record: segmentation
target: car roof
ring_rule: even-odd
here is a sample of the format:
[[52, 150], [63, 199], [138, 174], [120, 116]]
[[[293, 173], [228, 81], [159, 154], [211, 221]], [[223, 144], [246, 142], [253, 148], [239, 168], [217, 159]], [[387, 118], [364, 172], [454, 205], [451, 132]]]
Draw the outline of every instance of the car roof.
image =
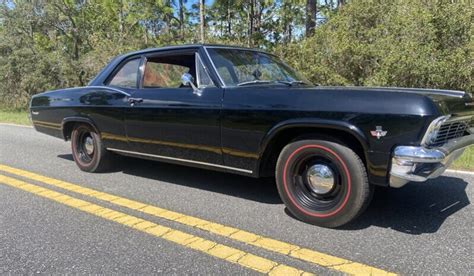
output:
[[154, 48], [149, 48], [130, 52], [117, 56], [110, 61], [96, 76], [96, 77], [91, 80], [88, 85], [102, 85], [108, 76], [112, 73], [113, 69], [117, 66], [123, 61], [129, 58], [136, 56], [152, 53], [161, 51], [172, 50], [198, 49], [201, 48], [213, 48], [230, 49], [243, 50], [263, 52], [265, 51], [261, 49], [243, 47], [241, 46], [231, 45], [211, 44], [199, 43], [197, 44], [188, 44], [167, 46]]
[[122, 55], [123, 56], [128, 56], [144, 54], [150, 53], [158, 51], [169, 50], [178, 50], [182, 49], [199, 48], [203, 47], [208, 48], [218, 48], [239, 49], [243, 50], [260, 51], [264, 51], [264, 50], [256, 48], [245, 47], [236, 45], [211, 44], [207, 44], [199, 43], [197, 44], [189, 44], [175, 45], [167, 46], [152, 48], [148, 48], [140, 50], [129, 52]]

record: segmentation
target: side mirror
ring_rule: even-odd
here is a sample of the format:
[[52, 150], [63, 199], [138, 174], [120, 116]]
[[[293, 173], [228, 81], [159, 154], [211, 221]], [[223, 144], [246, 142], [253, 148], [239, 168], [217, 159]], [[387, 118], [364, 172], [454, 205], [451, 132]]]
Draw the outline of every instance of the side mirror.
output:
[[194, 79], [191, 74], [187, 73], [184, 73], [181, 77], [182, 84], [185, 86], [193, 86]]
[[195, 86], [194, 81], [194, 79], [192, 75], [188, 73], [184, 73], [181, 78], [181, 79], [183, 86], [191, 86], [193, 90], [193, 94], [200, 96], [202, 95], [202, 90], [201, 90]]

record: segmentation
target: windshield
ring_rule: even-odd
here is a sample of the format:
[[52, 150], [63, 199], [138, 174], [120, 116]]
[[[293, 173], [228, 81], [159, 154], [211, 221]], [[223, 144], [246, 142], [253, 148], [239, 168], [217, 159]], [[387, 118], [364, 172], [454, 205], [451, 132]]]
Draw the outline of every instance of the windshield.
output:
[[207, 48], [210, 56], [215, 66], [218, 73], [226, 86], [234, 86], [253, 85], [275, 83], [275, 84], [298, 85], [311, 85], [311, 83], [300, 74], [285, 64], [276, 57], [266, 53], [257, 51], [227, 48]]

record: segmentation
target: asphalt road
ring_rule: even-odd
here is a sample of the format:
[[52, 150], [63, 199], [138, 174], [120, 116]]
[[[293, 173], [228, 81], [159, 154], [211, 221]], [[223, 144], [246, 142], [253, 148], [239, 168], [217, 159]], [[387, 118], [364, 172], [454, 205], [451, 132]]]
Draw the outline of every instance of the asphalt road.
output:
[[[7, 165], [0, 175], [6, 176], [0, 184], [0, 273], [24, 274], [49, 273], [212, 274], [256, 274], [263, 261], [273, 261], [273, 273], [278, 264], [321, 275], [340, 274], [346, 271], [331, 259], [325, 263], [325, 254], [341, 258], [349, 269], [373, 267], [385, 271], [401, 274], [442, 274], [473, 275], [473, 208], [470, 202], [473, 198], [474, 175], [449, 173], [423, 184], [411, 184], [399, 189], [379, 189], [369, 209], [355, 222], [341, 229], [325, 229], [302, 223], [289, 215], [279, 198], [274, 184], [270, 181], [155, 162], [126, 158], [122, 159], [114, 172], [103, 174], [91, 174], [79, 171], [72, 159], [69, 143], [35, 132], [32, 128], [0, 125], [0, 165]], [[59, 197], [53, 200], [51, 193], [40, 194], [35, 186], [45, 188], [144, 220], [150, 225], [158, 224], [179, 231], [238, 250], [247, 260], [217, 255], [209, 251], [194, 249], [175, 236], [153, 234], [126, 225], [100, 216]], [[88, 195], [82, 190], [73, 191], [49, 184], [52, 178], [171, 211], [242, 230], [271, 239], [269, 245], [256, 246], [221, 234], [170, 219], [163, 215], [157, 216], [128, 207], [129, 203], [117, 204]], [[279, 240], [314, 253], [311, 260], [278, 253], [278, 249], [269, 250]], [[25, 171], [49, 177], [46, 181], [28, 176]], [[14, 168], [23, 170], [23, 175], [13, 172]]]

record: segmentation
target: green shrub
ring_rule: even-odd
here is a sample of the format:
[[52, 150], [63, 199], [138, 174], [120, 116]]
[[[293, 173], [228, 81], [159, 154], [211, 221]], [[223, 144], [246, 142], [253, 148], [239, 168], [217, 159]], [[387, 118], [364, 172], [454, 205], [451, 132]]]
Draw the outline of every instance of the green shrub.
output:
[[323, 85], [351, 85], [438, 88], [461, 90], [472, 92], [474, 88], [473, 75], [473, 32], [472, 7], [468, 1], [404, 1], [400, 0], [388, 1], [354, 1], [347, 5], [339, 12], [330, 17], [328, 21], [317, 29], [314, 37], [277, 48], [277, 52], [285, 58], [291, 65], [304, 73], [315, 83]]

